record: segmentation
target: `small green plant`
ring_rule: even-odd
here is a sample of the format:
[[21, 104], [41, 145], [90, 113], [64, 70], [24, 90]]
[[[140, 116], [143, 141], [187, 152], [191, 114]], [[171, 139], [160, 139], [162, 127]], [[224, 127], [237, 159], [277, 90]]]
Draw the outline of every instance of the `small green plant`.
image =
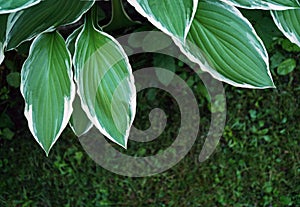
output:
[[[106, 137], [126, 148], [129, 131], [135, 115], [136, 99], [136, 93], [132, 71], [127, 55], [120, 44], [110, 35], [102, 31], [103, 27], [112, 30], [134, 24], [125, 13], [120, 0], [113, 0], [113, 13], [111, 22], [107, 25], [98, 25], [97, 7], [101, 6], [101, 2], [73, 0], [0, 0], [0, 63], [4, 60], [4, 52], [17, 49], [24, 42], [32, 40], [29, 55], [22, 67], [21, 76], [21, 91], [25, 101], [25, 113], [30, 130], [37, 141], [47, 154], [68, 123], [78, 136], [87, 132], [94, 124]], [[264, 88], [275, 87], [270, 72], [268, 54], [262, 41], [251, 24], [237, 8], [270, 10], [273, 19], [280, 31], [293, 43], [300, 46], [300, 4], [298, 0], [264, 0], [260, 1], [232, 0], [127, 0], [139, 13], [145, 17], [156, 27], [170, 36], [186, 56], [215, 78], [238, 87], [255, 88]], [[295, 60], [286, 60], [278, 66], [278, 73], [287, 74], [295, 68]], [[62, 26], [73, 25], [77, 26], [71, 35], [65, 40], [59, 32]], [[14, 73], [6, 77], [12, 86], [18, 86], [18, 74]], [[164, 80], [167, 85], [169, 80]]]

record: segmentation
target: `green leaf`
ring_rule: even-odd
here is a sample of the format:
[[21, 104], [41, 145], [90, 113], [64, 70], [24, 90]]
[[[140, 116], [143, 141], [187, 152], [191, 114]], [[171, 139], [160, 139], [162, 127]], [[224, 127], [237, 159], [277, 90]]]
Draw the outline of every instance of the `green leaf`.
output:
[[14, 137], [15, 133], [8, 128], [4, 128], [1, 132], [0, 130], [0, 135], [5, 139], [10, 140]]
[[19, 11], [37, 4], [41, 2], [41, 0], [0, 0], [0, 14], [11, 13]]
[[5, 37], [6, 31], [7, 19], [8, 15], [0, 15], [0, 65], [3, 61], [5, 56], [4, 55], [4, 51], [6, 44]]
[[91, 20], [86, 20], [83, 28], [77, 40], [73, 62], [75, 69], [75, 76], [82, 107], [92, 122], [99, 130], [103, 134], [116, 143], [126, 148], [129, 131], [135, 115], [136, 99], [136, 90], [134, 84], [134, 80], [128, 58], [119, 43], [107, 34], [96, 29]]
[[292, 206], [293, 202], [291, 198], [287, 196], [283, 196], [285, 195], [281, 196], [280, 197], [280, 201], [283, 205], [288, 206]]
[[0, 115], [0, 120], [1, 120], [0, 124], [0, 128], [12, 128], [16, 127], [14, 125], [14, 123], [8, 115], [4, 112], [3, 111]]
[[71, 60], [71, 56], [66, 47], [65, 42], [61, 35], [56, 32], [52, 33], [45, 33], [37, 37], [32, 44], [29, 55], [22, 68], [21, 75], [21, 91], [26, 103], [25, 108], [25, 115], [28, 121], [29, 128], [36, 140], [47, 154], [47, 155], [67, 124], [72, 113], [72, 104], [75, 94], [75, 86], [72, 80]]
[[20, 73], [18, 72], [13, 72], [9, 74], [9, 76], [8, 74], [6, 78], [9, 85], [13, 87], [18, 88], [20, 86], [20, 82], [21, 78], [20, 77]]
[[4, 47], [5, 47], [1, 41], [0, 43], [0, 65], [2, 63], [5, 57], [4, 52]]
[[172, 3], [168, 0], [162, 0], [158, 1], [150, 0], [127, 0], [139, 13], [145, 17], [155, 26], [167, 34], [173, 37], [177, 38], [182, 42], [184, 41], [190, 28], [193, 18], [195, 14], [198, 3], [198, 0], [172, 0]]
[[295, 8], [300, 8], [300, 5], [299, 0], [221, 0], [224, 2], [228, 4], [231, 4], [238, 7], [249, 9], [255, 9], [274, 10], [283, 10]]
[[275, 23], [277, 26], [290, 41], [296, 44], [300, 47], [300, 9], [291, 9], [293, 10], [277, 11], [271, 11], [271, 14]]
[[72, 31], [74, 32], [70, 34], [66, 41], [66, 43], [67, 47], [71, 54], [73, 56], [75, 52], [75, 48], [76, 40], [82, 30], [82, 26], [78, 28], [74, 31]]
[[285, 61], [281, 62], [277, 69], [277, 73], [280, 75], [286, 75], [292, 72], [296, 67], [296, 60], [292, 58], [288, 58], [290, 59], [286, 59]]
[[277, 44], [281, 46], [283, 50], [288, 51], [286, 52], [299, 53], [300, 51], [300, 46], [296, 45], [298, 44], [292, 43], [289, 39], [283, 38], [279, 38], [277, 42], [279, 43]]
[[78, 137], [81, 136], [86, 133], [91, 129], [93, 125], [82, 108], [81, 105], [80, 99], [78, 95], [76, 95], [73, 104], [73, 112], [69, 122], [70, 126], [73, 131]]
[[226, 82], [235, 86], [251, 88], [263, 88], [274, 87], [274, 85], [269, 71], [268, 54], [262, 42], [251, 25], [245, 17], [234, 7], [221, 2], [215, 2], [204, 0], [199, 3], [197, 12], [194, 19], [189, 33], [187, 37], [187, 44], [184, 46], [175, 41], [180, 46], [182, 51], [193, 61], [199, 64], [202, 70], [209, 72], [212, 76], [219, 80]]
[[[81, 106], [80, 97], [79, 99], [78, 93], [75, 97], [73, 104], [73, 112], [69, 122], [70, 126], [73, 131], [78, 137], [81, 136], [89, 131], [93, 125], [83, 110]], [[82, 26], [77, 29], [67, 38], [66, 43], [68, 48], [73, 56], [75, 52], [75, 48], [76, 40], [82, 30]]]
[[277, 27], [273, 21], [269, 12], [268, 11], [260, 10], [256, 10], [242, 9], [241, 11], [244, 16], [252, 23], [254, 28], [258, 35], [262, 40], [267, 49], [267, 51], [271, 50], [273, 47], [274, 43], [273, 38], [277, 38], [282, 36], [282, 33]]
[[47, 32], [52, 31], [56, 28], [60, 26], [70, 24], [75, 22], [79, 20], [84, 13], [91, 8], [94, 3], [94, 0], [89, 1], [73, 0], [44, 0], [39, 4], [22, 11], [17, 12], [9, 15], [8, 19], [7, 34], [7, 51], [15, 48], [23, 42], [31, 39], [43, 32]]

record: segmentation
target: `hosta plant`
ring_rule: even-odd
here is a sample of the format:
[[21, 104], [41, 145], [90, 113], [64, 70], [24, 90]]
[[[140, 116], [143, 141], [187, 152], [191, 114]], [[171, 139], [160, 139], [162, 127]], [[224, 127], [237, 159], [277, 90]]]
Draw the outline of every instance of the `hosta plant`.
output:
[[[23, 43], [27, 41], [31, 42], [29, 54], [21, 69], [21, 92], [25, 100], [25, 113], [31, 133], [47, 154], [69, 122], [75, 134], [79, 136], [86, 133], [93, 125], [108, 138], [121, 146], [126, 147], [130, 128], [135, 115], [136, 99], [136, 93], [132, 71], [128, 58], [122, 47], [111, 34], [103, 32], [103, 25], [98, 25], [97, 7], [101, 6], [103, 2], [74, 0], [0, 0], [0, 62], [3, 62], [6, 51], [15, 50]], [[170, 36], [183, 53], [191, 60], [200, 65], [201, 69], [209, 73], [215, 78], [238, 87], [257, 88], [265, 88], [274, 87], [270, 71], [268, 54], [262, 41], [249, 21], [240, 12], [239, 8], [269, 10], [274, 21], [281, 32], [292, 42], [300, 46], [300, 2], [295, 0], [148, 0], [126, 0], [139, 13], [160, 30]], [[113, 13], [112, 21], [105, 27], [111, 30], [132, 24], [125, 13]], [[68, 38], [63, 38], [59, 31], [69, 25], [74, 25], [70, 28], [74, 30]], [[122, 0], [112, 0], [113, 8], [122, 8]]]

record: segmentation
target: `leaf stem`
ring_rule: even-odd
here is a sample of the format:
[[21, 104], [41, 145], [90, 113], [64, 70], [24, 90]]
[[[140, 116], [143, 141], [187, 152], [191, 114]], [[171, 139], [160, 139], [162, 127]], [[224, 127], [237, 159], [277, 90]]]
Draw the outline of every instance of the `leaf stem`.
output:
[[133, 21], [127, 14], [125, 10], [123, 5], [122, 0], [111, 0], [112, 6], [112, 16], [110, 21], [107, 25], [103, 26], [103, 30], [106, 31], [112, 31], [123, 28], [132, 26], [138, 24], [138, 22]]

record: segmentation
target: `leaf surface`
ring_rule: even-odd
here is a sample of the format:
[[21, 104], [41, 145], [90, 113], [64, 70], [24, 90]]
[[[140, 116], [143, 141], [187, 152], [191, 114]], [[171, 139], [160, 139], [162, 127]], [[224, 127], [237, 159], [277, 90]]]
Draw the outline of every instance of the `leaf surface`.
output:
[[76, 136], [81, 136], [88, 132], [92, 127], [93, 125], [82, 108], [80, 99], [78, 95], [76, 95], [73, 104], [73, 111], [69, 124]]
[[195, 14], [198, 3], [198, 0], [171, 0], [173, 1], [165, 0], [156, 1], [154, 0], [127, 0], [139, 13], [145, 17], [155, 26], [167, 34], [179, 39], [182, 43], [185, 39], [190, 28], [193, 18]]
[[187, 37], [187, 45], [182, 45], [177, 42], [183, 52], [193, 61], [199, 64], [203, 70], [208, 72], [217, 79], [239, 87], [256, 88], [266, 88], [274, 86], [270, 73], [267, 52], [262, 42], [251, 25], [245, 17], [234, 7], [221, 2], [215, 2], [204, 0], [199, 3], [197, 12], [194, 19], [189, 33]]
[[4, 55], [4, 51], [6, 44], [6, 40], [5, 36], [6, 32], [7, 18], [8, 16], [4, 14], [0, 15], [0, 64], [2, 63], [5, 57]]
[[83, 28], [76, 42], [73, 63], [75, 67], [75, 76], [82, 107], [92, 122], [99, 130], [103, 134], [114, 142], [126, 148], [129, 131], [135, 115], [136, 105], [136, 92], [131, 67], [128, 58], [119, 43], [112, 37], [107, 34], [96, 29], [91, 20], [87, 19]]
[[41, 0], [0, 0], [0, 14], [3, 14], [16, 12], [20, 10], [25, 9], [32, 6], [37, 4], [41, 2]]
[[222, 1], [235, 6], [248, 9], [254, 9], [273, 10], [283, 10], [295, 8], [300, 8], [300, 5], [299, 0], [222, 0]]
[[36, 140], [47, 154], [47, 155], [67, 124], [72, 113], [72, 104], [75, 94], [75, 86], [72, 79], [73, 76], [71, 68], [71, 56], [67, 49], [65, 42], [62, 36], [56, 32], [41, 34], [35, 39], [30, 49], [29, 55], [22, 68], [21, 75], [21, 92], [25, 100], [25, 115], [27, 119], [30, 130]]
[[276, 11], [271, 11], [271, 14], [274, 21], [277, 26], [283, 33], [291, 42], [297, 44], [300, 48], [300, 9], [290, 9], [292, 10]]
[[10, 50], [16, 48], [20, 44], [25, 41], [30, 40], [36, 36], [43, 32], [47, 32], [52, 31], [56, 28], [60, 26], [67, 25], [75, 22], [79, 20], [84, 13], [91, 8], [94, 3], [94, 0], [89, 1], [73, 0], [44, 0], [39, 4], [22, 11], [10, 14], [8, 19], [7, 34], [7, 49]]
[[[73, 112], [69, 122], [70, 126], [73, 131], [78, 137], [81, 136], [89, 131], [93, 125], [82, 108], [81, 106], [81, 102], [79, 97], [76, 93], [75, 99], [73, 103]], [[67, 38], [66, 43], [68, 48], [72, 55], [74, 55], [75, 50], [75, 46], [76, 40], [82, 29], [82, 26], [77, 29]]]

